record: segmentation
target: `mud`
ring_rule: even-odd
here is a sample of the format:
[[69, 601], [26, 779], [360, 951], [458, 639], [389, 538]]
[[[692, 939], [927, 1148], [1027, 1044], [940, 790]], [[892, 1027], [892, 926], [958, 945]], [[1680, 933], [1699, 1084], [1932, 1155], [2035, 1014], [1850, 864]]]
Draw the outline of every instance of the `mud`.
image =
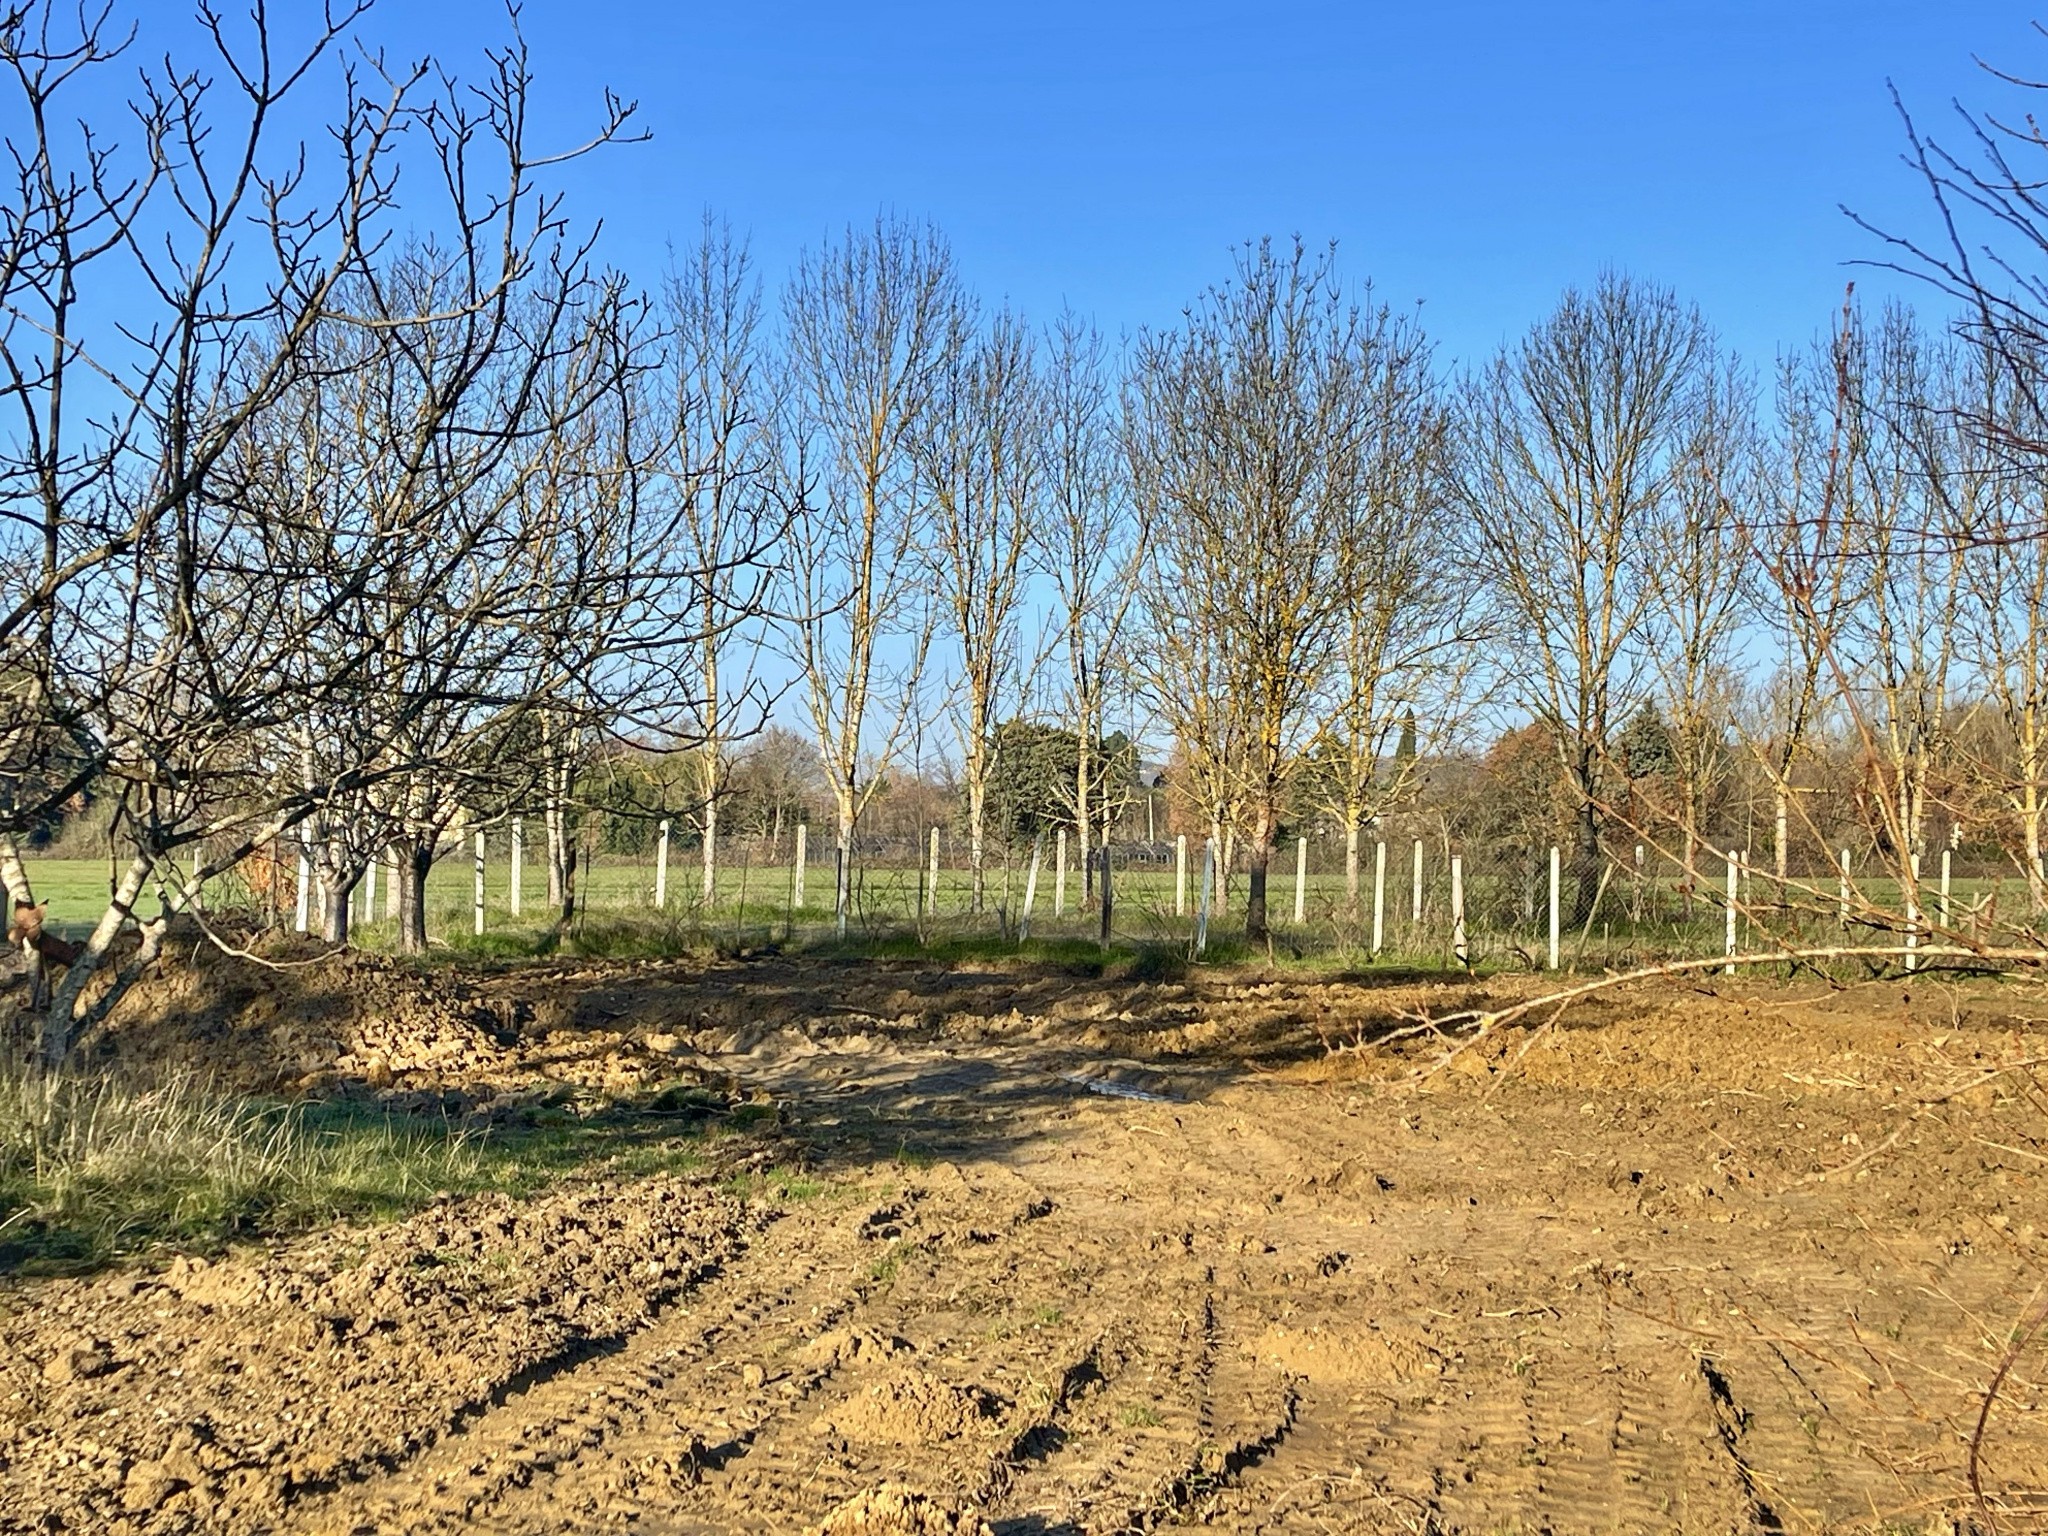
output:
[[1131, 982], [1025, 971], [763, 963], [536, 968], [448, 980], [366, 965], [281, 980], [204, 969], [155, 981], [106, 1048], [142, 1061], [233, 1060], [243, 1083], [493, 1112], [703, 1082], [775, 1103], [772, 1157], [803, 1175], [734, 1199], [719, 1169], [569, 1186], [536, 1201], [445, 1200], [400, 1223], [75, 1280], [10, 1282], [0, 1294], [0, 1530], [299, 1532], [1116, 1532], [1192, 1523], [1230, 1532], [2027, 1531], [2048, 1529], [2048, 1345], [2018, 1329], [2048, 1274], [2047, 994], [2021, 984], [1849, 989], [1731, 980], [1634, 988], [1448, 1058], [1429, 1035], [1374, 1045], [1425, 1011], [1526, 994], [1539, 983]]

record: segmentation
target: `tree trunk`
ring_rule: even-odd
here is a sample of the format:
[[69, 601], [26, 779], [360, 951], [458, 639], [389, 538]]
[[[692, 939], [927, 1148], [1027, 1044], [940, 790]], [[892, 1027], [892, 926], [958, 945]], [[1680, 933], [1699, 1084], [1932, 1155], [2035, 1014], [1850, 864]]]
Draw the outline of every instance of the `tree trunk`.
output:
[[1268, 873], [1272, 848], [1272, 836], [1277, 818], [1270, 805], [1261, 808], [1255, 820], [1251, 845], [1248, 851], [1248, 887], [1245, 928], [1247, 940], [1263, 943], [1269, 936], [1267, 893]]
[[1089, 783], [1088, 722], [1084, 713], [1077, 757], [1075, 788], [1075, 801], [1078, 853], [1082, 874], [1082, 904], [1084, 911], [1092, 902], [1095, 895], [1095, 866], [1090, 857], [1092, 823], [1089, 808]]
[[850, 910], [851, 859], [855, 814], [852, 792], [842, 785], [837, 793], [838, 835], [835, 883], [835, 923], [837, 936], [843, 939], [846, 935]]
[[985, 895], [985, 811], [986, 791], [980, 775], [970, 770], [968, 777], [968, 811], [971, 875], [970, 914], [978, 916], [984, 911]]
[[41, 1048], [44, 1064], [51, 1069], [61, 1066], [71, 1050], [79, 1000], [88, 982], [102, 965], [128, 919], [152, 867], [150, 859], [135, 856], [119, 876], [107, 908], [60, 985], [54, 989], [41, 1023]]
[[2021, 817], [2025, 851], [2025, 872], [2032, 911], [2038, 913], [2048, 906], [2048, 876], [2043, 869], [2042, 831], [2043, 809], [2039, 785], [2033, 764], [2029, 763], [2022, 791]]
[[404, 847], [395, 875], [400, 884], [399, 946], [402, 953], [415, 956], [426, 954], [427, 947], [425, 885], [435, 858], [434, 839], [430, 836]]
[[350, 937], [354, 882], [345, 879], [340, 871], [327, 867], [317, 888], [322, 902], [318, 915], [318, 930], [323, 941], [346, 948]]
[[702, 899], [707, 908], [712, 904], [715, 893], [716, 859], [716, 847], [718, 820], [718, 806], [715, 798], [707, 800], [703, 813], [702, 836]]

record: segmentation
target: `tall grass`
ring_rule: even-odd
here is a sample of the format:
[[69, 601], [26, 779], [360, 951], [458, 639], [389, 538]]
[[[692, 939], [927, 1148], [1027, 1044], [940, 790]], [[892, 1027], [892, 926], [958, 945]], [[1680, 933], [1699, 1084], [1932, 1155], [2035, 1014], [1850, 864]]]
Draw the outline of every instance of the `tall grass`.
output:
[[0, 1061], [0, 1269], [35, 1260], [92, 1261], [158, 1242], [186, 1245], [357, 1213], [379, 1214], [409, 1207], [438, 1189], [474, 1186], [485, 1161], [477, 1138], [455, 1128], [243, 1098], [219, 1092], [191, 1072], [151, 1080], [81, 1069], [47, 1074], [28, 1062]]

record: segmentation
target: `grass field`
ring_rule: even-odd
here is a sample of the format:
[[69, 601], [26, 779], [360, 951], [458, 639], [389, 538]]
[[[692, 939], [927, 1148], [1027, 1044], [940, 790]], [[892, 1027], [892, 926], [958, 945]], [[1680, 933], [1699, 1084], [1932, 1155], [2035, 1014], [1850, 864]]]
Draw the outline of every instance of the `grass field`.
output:
[[[700, 865], [678, 858], [670, 865], [666, 911], [656, 908], [654, 861], [611, 858], [581, 871], [576, 938], [586, 953], [661, 954], [712, 943], [833, 941], [832, 865], [814, 863], [806, 872], [803, 903], [796, 903], [788, 866], [723, 868], [712, 900], [702, 898]], [[1278, 945], [1285, 957], [1445, 968], [1452, 966], [1448, 881], [1439, 869], [1426, 877], [1419, 923], [1408, 868], [1389, 869], [1379, 951], [1373, 952], [1369, 874], [1360, 916], [1347, 913], [1342, 873], [1310, 872], [1303, 886], [1302, 921], [1296, 924], [1293, 860], [1287, 857], [1275, 871], [1269, 899]], [[920, 942], [968, 937], [1019, 938], [1029, 875], [1009, 863], [988, 871], [983, 913], [972, 914], [970, 873], [942, 867], [935, 901], [928, 900], [922, 869], [857, 870], [848, 937], [866, 941], [905, 934]], [[1623, 879], [1604, 891], [1591, 923], [1567, 927], [1560, 942], [1563, 964], [1599, 966], [1645, 955], [1713, 955], [1725, 945], [1724, 911], [1716, 882], [1686, 910], [1671, 881]], [[554, 947], [543, 871], [530, 858], [522, 871], [520, 913], [513, 914], [507, 860], [487, 864], [483, 936], [475, 934], [473, 863], [465, 854], [445, 858], [429, 876], [429, 938], [459, 951], [511, 956]], [[1531, 963], [1547, 952], [1547, 917], [1521, 872], [1481, 871], [1467, 880], [1467, 946], [1476, 965]], [[1196, 926], [1193, 874], [1186, 910], [1176, 913], [1173, 870], [1135, 867], [1114, 873], [1116, 941], [1143, 946], [1186, 945]], [[52, 926], [73, 937], [87, 932], [105, 906], [110, 870], [98, 860], [32, 860], [37, 899], [49, 902]], [[1833, 936], [1831, 881], [1774, 912], [1767, 882], [1756, 882], [1744, 899], [1737, 940], [1746, 947], [1778, 935]], [[1046, 868], [1032, 897], [1029, 936], [1048, 940], [1096, 938], [1098, 916], [1082, 909], [1080, 874], [1070, 868], [1063, 892], [1055, 872]], [[1956, 926], [1990, 921], [2025, 895], [2018, 880], [1975, 877], [1952, 882], [1949, 911]], [[394, 936], [381, 872], [374, 917], [365, 923], [359, 894], [354, 942], [371, 949], [388, 948]], [[1213, 946], [1241, 931], [1244, 884], [1240, 876], [1209, 923]], [[1862, 899], [1883, 911], [1901, 910], [1898, 882], [1872, 878], [1858, 884]], [[217, 907], [241, 900], [240, 883], [228, 878], [208, 892]], [[1930, 880], [1920, 896], [1932, 918], [1939, 901]]]

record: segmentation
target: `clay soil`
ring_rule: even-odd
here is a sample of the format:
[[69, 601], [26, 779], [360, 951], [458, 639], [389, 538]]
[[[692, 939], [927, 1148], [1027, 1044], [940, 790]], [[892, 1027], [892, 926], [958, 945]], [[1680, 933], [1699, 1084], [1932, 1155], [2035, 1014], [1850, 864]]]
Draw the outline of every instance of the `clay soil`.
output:
[[2021, 982], [1853, 987], [1731, 978], [1637, 986], [1501, 1032], [1445, 1062], [1437, 1038], [1382, 1038], [1418, 1013], [1534, 993], [1540, 982], [1133, 980], [989, 967], [768, 961], [417, 976], [361, 963], [284, 976], [202, 969], [153, 981], [127, 1009], [110, 1049], [133, 1060], [225, 1063], [247, 1088], [364, 1096], [474, 1116], [632, 1100], [692, 1083], [754, 1108], [693, 1167], [571, 1180], [534, 1199], [438, 1199], [399, 1222], [0, 1286], [0, 1530], [119, 1532], [1109, 1532], [1191, 1525], [1236, 1532], [2032, 1531], [2048, 1529], [2048, 1346], [2022, 1330], [2048, 1276], [2047, 995]]

